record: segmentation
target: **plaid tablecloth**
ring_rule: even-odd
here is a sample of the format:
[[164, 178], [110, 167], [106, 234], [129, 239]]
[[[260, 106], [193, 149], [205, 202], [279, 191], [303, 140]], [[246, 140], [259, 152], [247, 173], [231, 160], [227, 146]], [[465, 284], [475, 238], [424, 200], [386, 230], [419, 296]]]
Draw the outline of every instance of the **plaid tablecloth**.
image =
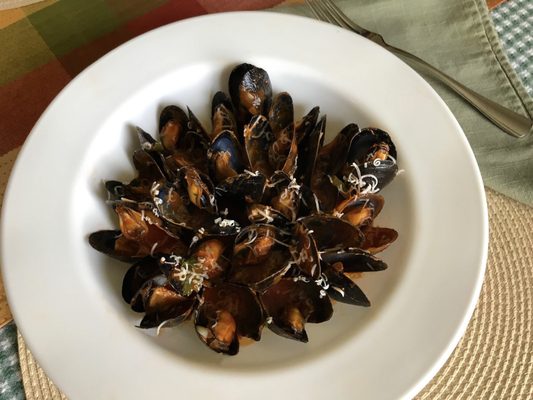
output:
[[[24, 8], [0, 12], [0, 41], [9, 41], [10, 50], [7, 55], [0, 55], [0, 109], [2, 114], [16, 115], [21, 118], [0, 118], [0, 155], [10, 154], [13, 158], [37, 118], [59, 91], [90, 62], [126, 40], [153, 28], [189, 16], [234, 9], [251, 9], [262, 8], [281, 3], [275, 0], [232, 1], [198, 0], [157, 0], [149, 2], [134, 0], [93, 1], [91, 5], [83, 0], [58, 1], [48, 0]], [[533, 51], [532, 38], [533, 2], [529, 0], [509, 0], [492, 10], [492, 16], [511, 63], [523, 81], [529, 93], [533, 93]], [[0, 400], [25, 399], [17, 351], [15, 323], [9, 323], [0, 329]], [[97, 30], [85, 16], [86, 12], [97, 13], [101, 23]], [[49, 22], [63, 14], [67, 19], [58, 30], [58, 25]], [[70, 26], [77, 26], [78, 35], [64, 39]], [[32, 49], [33, 58], [22, 57], [28, 48]], [[33, 92], [32, 88], [38, 89], [38, 96]]]

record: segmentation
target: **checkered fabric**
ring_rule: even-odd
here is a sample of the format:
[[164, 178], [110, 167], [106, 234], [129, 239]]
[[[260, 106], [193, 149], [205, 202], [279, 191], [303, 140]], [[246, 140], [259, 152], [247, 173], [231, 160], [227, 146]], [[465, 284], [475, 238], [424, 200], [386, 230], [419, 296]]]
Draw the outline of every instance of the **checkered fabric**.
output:
[[492, 11], [492, 17], [497, 31], [503, 44], [512, 66], [522, 80], [529, 94], [533, 95], [533, 0], [513, 0], [502, 4]]
[[17, 333], [15, 323], [11, 323], [0, 329], [0, 400], [24, 400], [25, 397], [23, 388], [17, 349]]

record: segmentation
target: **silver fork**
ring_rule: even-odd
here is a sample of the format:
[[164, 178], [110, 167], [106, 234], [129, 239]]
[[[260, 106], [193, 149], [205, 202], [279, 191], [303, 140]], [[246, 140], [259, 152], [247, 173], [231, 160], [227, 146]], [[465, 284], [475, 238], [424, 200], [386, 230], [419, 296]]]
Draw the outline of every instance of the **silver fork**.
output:
[[533, 122], [532, 120], [502, 106], [470, 89], [418, 57], [408, 52], [388, 44], [380, 34], [368, 30], [358, 25], [348, 17], [330, 0], [305, 0], [305, 2], [318, 19], [344, 28], [352, 31], [378, 44], [388, 50], [409, 60], [422, 69], [428, 75], [439, 80], [453, 90], [462, 97], [494, 124], [510, 135], [518, 138], [523, 137], [533, 130]]

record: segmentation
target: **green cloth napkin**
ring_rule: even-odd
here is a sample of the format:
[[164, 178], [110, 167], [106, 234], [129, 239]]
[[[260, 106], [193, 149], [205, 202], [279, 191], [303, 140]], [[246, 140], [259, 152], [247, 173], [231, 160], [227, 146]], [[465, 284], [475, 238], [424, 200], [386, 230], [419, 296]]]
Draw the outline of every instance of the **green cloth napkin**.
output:
[[[352, 19], [366, 28], [382, 34], [387, 42], [415, 54], [481, 94], [524, 115], [533, 116], [533, 102], [506, 58], [491, 20], [485, 0], [357, 0], [353, 1], [336, 1], [337, 5]], [[474, 151], [485, 185], [514, 199], [533, 206], [533, 134], [517, 139], [507, 135], [483, 117], [460, 97], [437, 81], [424, 76], [447, 104], [462, 127]], [[276, 7], [275, 11], [313, 16], [307, 6]]]

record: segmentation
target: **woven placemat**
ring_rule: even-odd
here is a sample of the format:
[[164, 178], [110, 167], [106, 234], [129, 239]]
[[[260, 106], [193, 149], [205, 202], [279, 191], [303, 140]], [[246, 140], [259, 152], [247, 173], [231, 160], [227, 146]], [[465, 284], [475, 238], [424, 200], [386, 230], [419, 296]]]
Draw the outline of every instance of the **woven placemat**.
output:
[[[438, 399], [533, 399], [533, 234], [533, 209], [488, 189], [487, 194], [490, 224], [490, 240], [488, 266], [480, 298], [466, 333], [445, 365], [433, 379], [416, 398], [417, 400]], [[66, 399], [47, 377], [33, 358], [19, 333], [18, 339], [21, 369], [27, 400], [55, 399]]]

